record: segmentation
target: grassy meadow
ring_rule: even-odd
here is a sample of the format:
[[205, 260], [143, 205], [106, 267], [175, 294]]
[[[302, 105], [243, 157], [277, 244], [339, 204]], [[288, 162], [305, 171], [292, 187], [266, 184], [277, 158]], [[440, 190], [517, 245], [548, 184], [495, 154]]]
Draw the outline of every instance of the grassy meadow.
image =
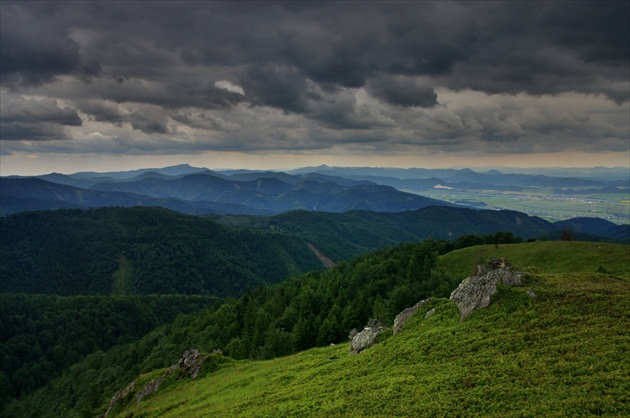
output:
[[[348, 343], [312, 349], [288, 356], [264, 361], [217, 359], [199, 379], [167, 380], [157, 393], [114, 412], [119, 417], [308, 417], [473, 416], [496, 417], [581, 416], [630, 416], [630, 267], [628, 246], [569, 242], [537, 242], [512, 245], [474, 247], [450, 253], [440, 259], [441, 268], [465, 277], [479, 258], [505, 257], [518, 267], [525, 266], [531, 273], [522, 287], [501, 287], [491, 306], [460, 322], [457, 310], [448, 299], [440, 298], [422, 307], [395, 337], [389, 331], [381, 335], [375, 346], [355, 356], [348, 356]], [[425, 319], [425, 313], [432, 309], [437, 312]], [[138, 379], [148, 381], [159, 372]], [[608, 273], [596, 272], [601, 265]], [[533, 289], [534, 297], [527, 295]]]
[[590, 242], [566, 241], [536, 241], [525, 243], [475, 246], [456, 250], [439, 258], [438, 265], [446, 271], [450, 276], [464, 278], [472, 274], [477, 264], [483, 263], [486, 259], [504, 257], [520, 270], [535, 273], [571, 273], [606, 272], [630, 279], [630, 246], [615, 244]]

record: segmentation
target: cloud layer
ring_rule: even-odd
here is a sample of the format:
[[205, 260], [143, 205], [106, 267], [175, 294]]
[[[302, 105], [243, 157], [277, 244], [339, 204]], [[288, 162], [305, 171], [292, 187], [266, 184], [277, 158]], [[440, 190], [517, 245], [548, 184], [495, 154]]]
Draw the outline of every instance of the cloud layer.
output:
[[3, 155], [26, 153], [185, 154], [208, 151], [268, 152], [373, 155], [473, 153], [537, 153], [576, 150], [588, 152], [628, 152], [629, 67], [629, 3], [625, 2], [49, 2], [5, 2], [1, 2], [0, 47], [1, 139]]

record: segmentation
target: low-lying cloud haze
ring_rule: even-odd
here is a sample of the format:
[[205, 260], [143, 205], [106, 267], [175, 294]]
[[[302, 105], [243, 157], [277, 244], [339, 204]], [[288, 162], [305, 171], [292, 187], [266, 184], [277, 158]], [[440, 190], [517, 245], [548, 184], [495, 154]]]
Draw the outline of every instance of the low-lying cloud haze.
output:
[[629, 166], [629, 110], [630, 2], [601, 2], [240, 2], [100, 2], [22, 2], [2, 1], [0, 29], [1, 167], [3, 175], [87, 170], [111, 170], [188, 163], [209, 167], [277, 168], [313, 164], [434, 167], [456, 165]]

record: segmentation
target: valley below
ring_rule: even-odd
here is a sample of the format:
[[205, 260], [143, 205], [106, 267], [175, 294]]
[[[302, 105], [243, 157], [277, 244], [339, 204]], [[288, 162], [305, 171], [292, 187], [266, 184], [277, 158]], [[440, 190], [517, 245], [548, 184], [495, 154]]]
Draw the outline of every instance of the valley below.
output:
[[532, 216], [537, 216], [553, 222], [578, 217], [595, 217], [621, 224], [629, 224], [628, 211], [630, 207], [630, 195], [626, 193], [587, 193], [578, 195], [560, 194], [553, 190], [539, 190], [528, 192], [504, 192], [493, 190], [477, 190], [473, 191], [436, 189], [417, 192], [410, 190], [405, 190], [412, 193], [420, 193], [425, 196], [435, 199], [472, 207], [496, 210], [507, 209], [526, 213]]

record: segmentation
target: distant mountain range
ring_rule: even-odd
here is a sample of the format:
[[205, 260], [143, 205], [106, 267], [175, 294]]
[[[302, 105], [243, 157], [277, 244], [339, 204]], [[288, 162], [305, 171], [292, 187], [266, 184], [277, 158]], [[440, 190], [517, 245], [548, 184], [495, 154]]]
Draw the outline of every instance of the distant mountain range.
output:
[[627, 170], [622, 168], [554, 169], [549, 172], [567, 176], [552, 176], [539, 174], [505, 173], [495, 169], [479, 172], [468, 169], [450, 169], [343, 167], [317, 166], [285, 171], [225, 170], [216, 171], [185, 165], [106, 173], [82, 172], [68, 175], [55, 173], [32, 177], [0, 177], [0, 215], [4, 216], [23, 211], [68, 208], [91, 208], [109, 206], [158, 206], [193, 215], [212, 214], [273, 215], [298, 210], [339, 213], [354, 210], [381, 212], [401, 212], [433, 206], [468, 206], [483, 208], [485, 203], [451, 199], [453, 203], [421, 196], [429, 190], [448, 189], [469, 193], [477, 191], [517, 192], [524, 193], [545, 189], [546, 193], [578, 196], [597, 193], [619, 195], [622, 201], [630, 192]]
[[627, 242], [630, 240], [630, 225], [617, 225], [604, 219], [585, 217], [578, 217], [562, 221], [554, 222], [554, 226], [558, 229], [571, 231], [577, 234], [583, 234], [596, 235], [614, 239]]
[[498, 175], [507, 174], [519, 174], [537, 176], [546, 176], [564, 178], [582, 178], [606, 181], [613, 180], [621, 180], [626, 181], [630, 175], [630, 170], [625, 167], [553, 168], [523, 168], [503, 167], [472, 170], [468, 168], [457, 169], [453, 168], [443, 169], [408, 168], [366, 167], [337, 167], [325, 165], [306, 167], [286, 171], [290, 173], [306, 173], [317, 172], [338, 175], [349, 176], [354, 175], [358, 176], [375, 175], [405, 179], [437, 177], [447, 179], [462, 173], [478, 173]]
[[297, 169], [288, 172], [298, 174], [307, 173], [315, 173], [346, 178], [367, 180], [377, 184], [386, 185], [400, 189], [419, 191], [432, 189], [437, 186], [450, 187], [462, 190], [482, 190], [523, 191], [535, 187], [552, 187], [565, 194], [582, 194], [596, 190], [608, 193], [628, 193], [630, 189], [629, 179], [630, 175], [627, 169], [620, 168], [610, 169], [585, 169], [581, 171], [577, 169], [558, 169], [549, 171], [559, 175], [553, 176], [538, 174], [504, 173], [496, 169], [492, 169], [482, 173], [468, 169], [426, 169], [420, 168], [400, 169], [396, 168], [340, 167], [319, 166]]
[[91, 173], [87, 172], [65, 175], [56, 173], [29, 178], [15, 177], [0, 178], [0, 214], [5, 215], [30, 210], [69, 208], [90, 208], [108, 206], [159, 206], [189, 214], [222, 213], [269, 215], [295, 210], [342, 212], [350, 210], [365, 210], [381, 212], [397, 212], [417, 209], [429, 206], [455, 206], [450, 203], [400, 191], [393, 187], [364, 180], [356, 180], [316, 173], [292, 174], [277, 172], [238, 172], [230, 176], [209, 170], [182, 165], [160, 169], [152, 169], [115, 173]]

